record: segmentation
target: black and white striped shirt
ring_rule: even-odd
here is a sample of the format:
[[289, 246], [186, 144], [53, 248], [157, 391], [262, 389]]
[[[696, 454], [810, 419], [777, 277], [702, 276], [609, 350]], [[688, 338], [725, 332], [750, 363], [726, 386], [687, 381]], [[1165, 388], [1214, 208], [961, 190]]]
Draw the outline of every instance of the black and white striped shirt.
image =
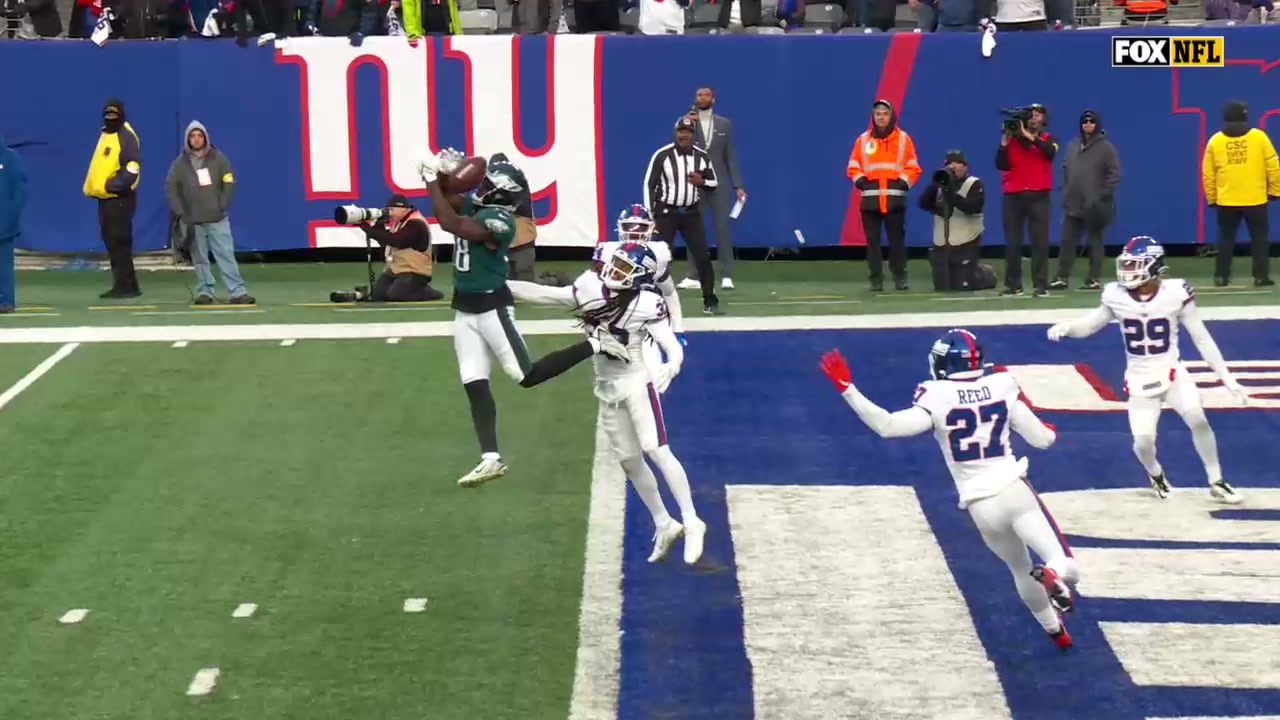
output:
[[[698, 202], [704, 189], [714, 188], [718, 185], [708, 153], [696, 146], [683, 153], [673, 144], [668, 144], [659, 149], [652, 157], [645, 181], [644, 196], [645, 206], [652, 209], [657, 205], [688, 207]], [[706, 183], [703, 188], [695, 186], [686, 179], [691, 172], [698, 172]]]

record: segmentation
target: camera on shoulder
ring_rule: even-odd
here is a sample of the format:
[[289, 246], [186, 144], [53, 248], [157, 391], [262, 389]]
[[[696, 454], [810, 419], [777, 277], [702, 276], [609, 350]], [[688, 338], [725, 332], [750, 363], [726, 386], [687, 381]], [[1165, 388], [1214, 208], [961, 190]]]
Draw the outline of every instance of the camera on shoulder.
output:
[[337, 206], [334, 211], [334, 221], [340, 225], [353, 226], [371, 221], [376, 222], [383, 220], [388, 214], [384, 208], [364, 208], [353, 205]]
[[1012, 135], [1020, 133], [1032, 119], [1033, 106], [1023, 106], [1015, 108], [1003, 108], [999, 111], [1005, 118], [1002, 122], [1002, 132]]

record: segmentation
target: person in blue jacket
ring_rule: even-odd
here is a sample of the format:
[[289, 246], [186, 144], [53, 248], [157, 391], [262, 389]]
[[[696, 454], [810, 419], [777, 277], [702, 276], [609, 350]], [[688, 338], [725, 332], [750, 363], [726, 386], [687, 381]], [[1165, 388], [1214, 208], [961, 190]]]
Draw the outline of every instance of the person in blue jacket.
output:
[[19, 156], [7, 144], [0, 135], [0, 313], [12, 313], [16, 307], [15, 271], [14, 266], [14, 246], [21, 236], [21, 216], [26, 200], [26, 175]]

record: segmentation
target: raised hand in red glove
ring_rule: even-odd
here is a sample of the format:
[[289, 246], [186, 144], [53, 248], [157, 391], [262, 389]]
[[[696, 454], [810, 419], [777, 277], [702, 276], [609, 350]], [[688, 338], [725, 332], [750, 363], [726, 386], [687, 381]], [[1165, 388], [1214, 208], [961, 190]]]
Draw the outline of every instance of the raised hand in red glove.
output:
[[826, 374], [838, 391], [842, 393], [849, 388], [852, 383], [850, 371], [844, 358], [838, 350], [833, 350], [823, 354], [820, 366], [824, 374]]

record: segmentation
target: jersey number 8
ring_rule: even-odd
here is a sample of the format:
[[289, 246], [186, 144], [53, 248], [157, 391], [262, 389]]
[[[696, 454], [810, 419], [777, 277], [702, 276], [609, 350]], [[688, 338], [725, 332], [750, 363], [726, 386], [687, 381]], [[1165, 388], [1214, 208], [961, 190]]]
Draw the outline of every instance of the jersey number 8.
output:
[[[1007, 453], [1003, 443], [1003, 435], [1009, 412], [1007, 402], [998, 402], [980, 406], [976, 409], [966, 407], [954, 408], [946, 417], [950, 450], [955, 462], [964, 462], [1001, 457]], [[983, 448], [976, 439], [971, 439], [982, 425], [991, 425], [989, 442]]]
[[469, 272], [471, 259], [470, 254], [469, 241], [458, 237], [455, 242], [455, 250], [454, 265], [456, 271], [464, 273]]
[[1123, 321], [1122, 326], [1127, 354], [1136, 356], [1153, 355], [1160, 355], [1169, 351], [1171, 343], [1171, 324], [1169, 320], [1164, 318], [1154, 318], [1149, 320], [1133, 319], [1127, 319]]

